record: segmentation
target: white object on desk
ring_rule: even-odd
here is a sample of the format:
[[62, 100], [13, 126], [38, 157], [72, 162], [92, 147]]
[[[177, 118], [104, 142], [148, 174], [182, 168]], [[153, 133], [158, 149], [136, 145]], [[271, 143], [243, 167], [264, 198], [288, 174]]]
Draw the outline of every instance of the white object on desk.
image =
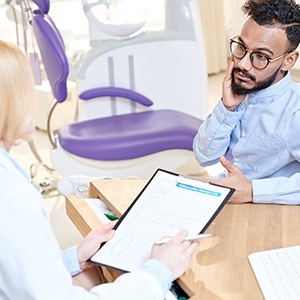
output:
[[300, 299], [300, 246], [296, 246], [292, 247], [288, 247], [252, 253], [248, 257], [250, 263], [265, 299], [275, 300], [280, 299]]
[[105, 224], [111, 221], [106, 217], [104, 213], [108, 210], [108, 208], [104, 202], [97, 198], [84, 198], [84, 199], [95, 213], [104, 224]]

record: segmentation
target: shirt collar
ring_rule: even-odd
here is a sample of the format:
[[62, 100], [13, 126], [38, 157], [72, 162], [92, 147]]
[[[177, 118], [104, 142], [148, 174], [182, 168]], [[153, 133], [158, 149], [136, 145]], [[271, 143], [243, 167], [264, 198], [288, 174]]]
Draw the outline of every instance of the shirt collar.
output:
[[250, 95], [249, 96], [249, 102], [251, 103], [252, 101], [257, 102], [258, 98], [260, 102], [268, 103], [273, 101], [275, 97], [280, 95], [284, 93], [290, 86], [292, 82], [290, 72], [288, 72], [281, 80], [270, 86], [269, 87], [259, 91]]

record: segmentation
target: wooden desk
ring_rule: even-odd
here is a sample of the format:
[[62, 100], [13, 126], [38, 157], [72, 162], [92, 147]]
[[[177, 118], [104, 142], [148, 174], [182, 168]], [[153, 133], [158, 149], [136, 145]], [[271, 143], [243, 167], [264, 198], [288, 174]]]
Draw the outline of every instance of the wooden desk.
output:
[[[214, 238], [202, 240], [198, 249], [193, 258], [190, 270], [177, 281], [190, 296], [190, 300], [205, 299], [263, 299], [260, 289], [252, 272], [247, 256], [253, 252], [288, 246], [300, 245], [300, 206], [265, 205], [255, 204], [233, 205], [228, 203], [205, 232], [214, 234]], [[116, 214], [121, 215], [146, 183], [146, 181], [140, 180], [129, 181], [123, 180], [101, 180], [91, 183], [90, 196], [94, 198], [101, 198]], [[90, 230], [102, 224], [95, 214], [81, 198], [70, 195], [66, 202], [68, 215], [83, 235], [87, 234]]]

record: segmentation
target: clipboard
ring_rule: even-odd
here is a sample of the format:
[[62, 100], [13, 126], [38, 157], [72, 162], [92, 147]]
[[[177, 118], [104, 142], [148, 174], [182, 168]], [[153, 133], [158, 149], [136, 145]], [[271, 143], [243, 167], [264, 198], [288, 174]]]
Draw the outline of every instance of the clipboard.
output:
[[102, 244], [99, 249], [90, 260], [94, 263], [111, 268], [126, 272], [130, 272], [137, 269], [150, 258], [152, 246], [156, 241], [165, 236], [172, 236], [184, 229], [188, 230], [189, 235], [196, 235], [204, 232], [221, 210], [233, 194], [235, 190], [231, 188], [207, 183], [195, 178], [188, 177], [163, 169], [157, 169], [148, 182], [132, 203], [118, 221], [114, 228], [116, 230], [115, 235], [111, 240]]

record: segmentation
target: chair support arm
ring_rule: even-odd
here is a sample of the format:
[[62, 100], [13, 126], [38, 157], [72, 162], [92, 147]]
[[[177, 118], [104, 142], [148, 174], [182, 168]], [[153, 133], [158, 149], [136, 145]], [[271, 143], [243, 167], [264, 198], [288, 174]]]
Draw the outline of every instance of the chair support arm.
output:
[[116, 87], [106, 87], [102, 88], [95, 88], [82, 92], [79, 96], [80, 99], [84, 100], [88, 100], [100, 97], [121, 97], [141, 104], [144, 106], [149, 106], [153, 105], [153, 102], [149, 99], [141, 94], [129, 89]]

